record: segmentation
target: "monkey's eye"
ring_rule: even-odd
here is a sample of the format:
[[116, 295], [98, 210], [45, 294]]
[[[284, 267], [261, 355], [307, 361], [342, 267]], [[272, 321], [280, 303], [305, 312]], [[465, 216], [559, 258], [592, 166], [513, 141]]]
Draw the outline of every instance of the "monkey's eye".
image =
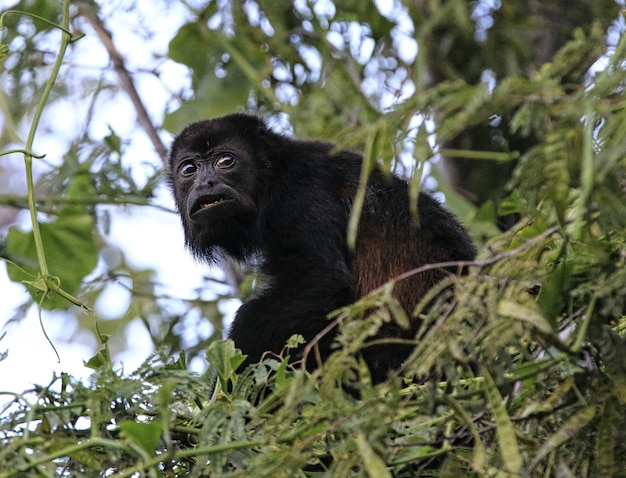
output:
[[194, 174], [197, 170], [197, 166], [192, 162], [190, 161], [186, 161], [188, 162], [183, 163], [179, 170], [181, 175], [185, 176], [189, 176]]
[[235, 159], [230, 155], [226, 155], [219, 156], [217, 160], [216, 159], [215, 166], [216, 168], [225, 169], [229, 168], [233, 166], [235, 162]]

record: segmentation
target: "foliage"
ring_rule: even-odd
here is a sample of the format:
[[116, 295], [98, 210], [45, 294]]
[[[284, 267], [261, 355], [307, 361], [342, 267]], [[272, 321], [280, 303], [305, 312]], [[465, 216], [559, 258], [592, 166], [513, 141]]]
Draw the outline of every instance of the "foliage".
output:
[[[450, 206], [463, 215], [482, 251], [465, 276], [450, 278], [416, 307], [422, 321], [413, 353], [400, 374], [374, 387], [357, 353], [385, 320], [398, 320], [389, 285], [330, 317], [340, 329], [337, 352], [314, 374], [288, 366], [285, 357], [273, 357], [236, 375], [241, 356], [228, 341], [197, 341], [190, 354], [205, 350], [210, 369], [203, 377], [187, 371], [186, 354], [181, 352], [175, 324], [194, 310], [220, 326], [215, 300], [192, 299], [182, 313], [157, 294], [149, 271], [134, 271], [122, 258], [112, 259], [98, 207], [104, 204], [154, 204], [159, 174], [154, 171], [142, 187], [122, 164], [124, 141], [112, 130], [100, 142], [84, 135], [72, 143], [63, 163], [40, 182], [47, 196], [38, 201], [32, 237], [14, 229], [5, 235], [2, 254], [8, 258], [12, 279], [59, 277], [33, 293], [43, 307], [61, 307], [62, 301], [44, 296], [60, 287], [90, 304], [109, 281], [130, 277], [134, 296], [127, 316], [158, 319], [161, 351], [130, 375], [112, 365], [106, 336], [98, 333], [103, 349], [86, 364], [95, 370], [88, 384], [62, 374], [46, 386], [15, 395], [0, 419], [0, 476], [625, 476], [626, 384], [626, 222], [626, 107], [623, 91], [626, 78], [626, 41], [614, 2], [576, 2], [590, 17], [573, 14], [554, 35], [560, 39], [548, 58], [535, 58], [524, 40], [546, 38], [533, 29], [546, 21], [533, 2], [488, 7], [491, 2], [407, 2], [384, 15], [370, 2], [279, 3], [259, 2], [209, 2], [196, 9], [170, 42], [169, 58], [190, 68], [192, 87], [164, 118], [164, 126], [174, 132], [188, 121], [245, 107], [292, 126], [299, 135], [333, 139], [345, 147], [364, 148], [368, 158], [401, 169], [410, 155], [408, 171], [431, 171]], [[18, 34], [6, 15], [8, 39], [20, 61], [4, 67], [3, 75], [14, 77], [12, 103], [4, 109], [9, 125], [21, 122], [27, 94], [43, 80], [23, 72], [37, 70], [38, 42], [49, 39], [51, 25], [37, 19], [34, 35]], [[468, 161], [481, 175], [493, 167], [502, 179], [462, 183], [469, 191], [447, 186], [434, 154]], [[23, 2], [20, 7], [45, 18], [67, 18], [46, 2]], [[109, 268], [89, 278], [98, 252]], [[4, 204], [29, 208], [27, 200], [11, 197]], [[37, 161], [31, 143], [25, 143], [25, 161]], [[497, 226], [502, 215], [515, 219], [503, 232]], [[34, 248], [38, 233], [48, 262]], [[372, 311], [365, 320], [355, 320], [363, 310]], [[405, 50], [416, 43], [416, 56]]]

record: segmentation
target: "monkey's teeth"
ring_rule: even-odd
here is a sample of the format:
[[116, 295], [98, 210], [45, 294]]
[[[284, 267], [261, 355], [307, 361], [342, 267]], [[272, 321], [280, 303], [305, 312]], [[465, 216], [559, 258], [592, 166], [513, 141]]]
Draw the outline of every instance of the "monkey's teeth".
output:
[[218, 198], [220, 199], [216, 199], [216, 200], [209, 203], [203, 203], [200, 207], [200, 209], [204, 209], [209, 208], [218, 203], [224, 200], [222, 199], [224, 198]]

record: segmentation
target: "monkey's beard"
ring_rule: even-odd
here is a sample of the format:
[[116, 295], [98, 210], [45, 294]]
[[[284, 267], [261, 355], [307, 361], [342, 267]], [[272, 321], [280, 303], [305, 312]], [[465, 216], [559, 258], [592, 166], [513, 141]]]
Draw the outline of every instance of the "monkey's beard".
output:
[[215, 264], [221, 261], [226, 255], [243, 262], [255, 252], [250, 245], [256, 243], [254, 239], [255, 221], [256, 215], [249, 209], [225, 207], [224, 200], [197, 210], [194, 214], [194, 221], [189, 217], [183, 222], [186, 246], [197, 259]]

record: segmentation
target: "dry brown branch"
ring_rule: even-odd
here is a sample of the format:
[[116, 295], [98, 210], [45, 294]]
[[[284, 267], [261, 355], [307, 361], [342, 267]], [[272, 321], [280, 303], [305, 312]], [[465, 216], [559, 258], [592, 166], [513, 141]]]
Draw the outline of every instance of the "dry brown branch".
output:
[[135, 86], [134, 82], [129, 72], [125, 66], [124, 57], [118, 50], [113, 41], [111, 33], [107, 30], [100, 18], [93, 11], [93, 7], [79, 2], [77, 6], [80, 13], [92, 27], [109, 54], [114, 69], [118, 76], [122, 88], [129, 97], [137, 113], [137, 121], [146, 133], [163, 163], [166, 164], [168, 156], [168, 149], [161, 140], [155, 127], [152, 122]]

